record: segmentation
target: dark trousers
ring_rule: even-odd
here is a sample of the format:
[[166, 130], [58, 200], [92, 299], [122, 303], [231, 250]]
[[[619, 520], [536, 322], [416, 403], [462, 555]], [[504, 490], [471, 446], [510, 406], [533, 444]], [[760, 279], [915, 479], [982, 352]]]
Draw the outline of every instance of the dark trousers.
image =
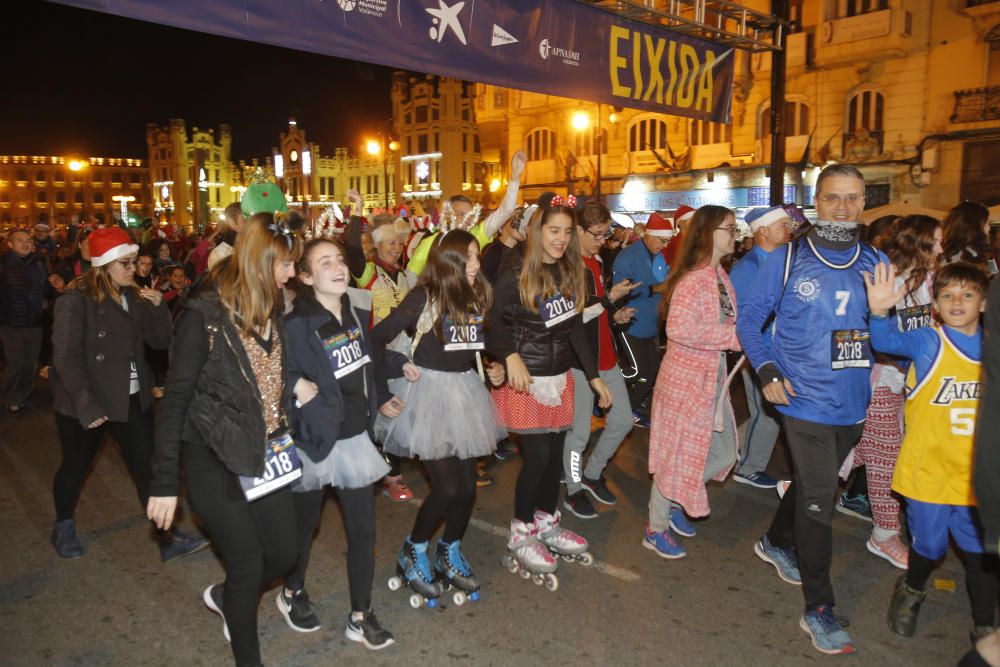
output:
[[62, 453], [62, 460], [53, 482], [53, 494], [57, 521], [73, 518], [82, 487], [98, 451], [105, 431], [109, 432], [118, 445], [135, 484], [141, 507], [145, 513], [151, 479], [151, 463], [154, 443], [152, 410], [142, 411], [138, 392], [130, 397], [128, 418], [126, 422], [106, 422], [96, 429], [84, 429], [76, 418], [56, 413], [55, 420]]
[[768, 531], [768, 537], [773, 545], [783, 548], [792, 548], [796, 550], [807, 611], [823, 605], [835, 605], [835, 600], [830, 575], [832, 556], [832, 515], [838, 484], [838, 473], [843, 462], [860, 437], [863, 429], [863, 423], [847, 426], [833, 426], [784, 416], [784, 426], [793, 464], [793, 483], [782, 499]]
[[652, 390], [658, 373], [661, 359], [658, 343], [658, 337], [640, 338], [625, 334], [628, 343], [633, 353], [637, 367], [637, 375], [628, 383], [628, 391], [632, 410], [639, 410], [641, 406]]
[[261, 664], [257, 622], [259, 596], [264, 583], [286, 576], [295, 568], [298, 558], [297, 520], [293, 495], [288, 486], [251, 502], [245, 499], [236, 475], [226, 469], [213, 452], [207, 446], [184, 443], [183, 462], [191, 505], [200, 516], [210, 540], [222, 557], [226, 572], [223, 593], [223, 612], [231, 635], [231, 646], [237, 666]]
[[441, 521], [445, 520], [442, 540], [449, 543], [460, 539], [464, 534], [476, 500], [476, 459], [460, 459], [456, 457], [448, 457], [443, 459], [422, 461], [429, 475], [431, 491], [419, 508], [410, 537], [413, 543], [427, 542], [433, 535]]
[[[373, 485], [356, 489], [335, 489], [340, 504], [348, 544], [347, 565], [352, 611], [365, 612], [371, 610], [371, 598], [374, 567], [374, 506]], [[291, 591], [302, 590], [305, 585], [305, 575], [309, 560], [312, 542], [319, 524], [326, 488], [319, 490], [293, 493], [297, 519], [299, 553], [297, 566], [286, 578], [285, 587]]]
[[2, 378], [3, 400], [6, 406], [19, 405], [26, 401], [32, 390], [42, 342], [42, 327], [22, 327], [0, 326], [0, 341], [2, 341], [6, 363]]
[[515, 490], [515, 518], [526, 523], [533, 522], [536, 509], [553, 515], [557, 507], [560, 491], [560, 475], [563, 469], [563, 449], [566, 432], [557, 433], [523, 434], [520, 437], [520, 449], [523, 460], [523, 465], [518, 477]]

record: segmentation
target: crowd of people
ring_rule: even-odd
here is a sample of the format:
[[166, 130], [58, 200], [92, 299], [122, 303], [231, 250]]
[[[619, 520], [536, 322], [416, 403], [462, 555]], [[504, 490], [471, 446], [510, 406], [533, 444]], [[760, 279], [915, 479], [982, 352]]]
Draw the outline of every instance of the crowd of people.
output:
[[[490, 560], [461, 546], [483, 478], [482, 461], [516, 447], [523, 461], [513, 491], [505, 566], [555, 590], [559, 560], [592, 562], [588, 539], [563, 525], [562, 510], [586, 520], [617, 500], [604, 471], [633, 428], [649, 429], [650, 496], [642, 546], [665, 559], [680, 559], [710, 510], [706, 482], [732, 479], [781, 496], [773, 521], [752, 550], [805, 597], [799, 624], [820, 653], [854, 653], [845, 618], [836, 614], [831, 571], [834, 510], [873, 522], [866, 550], [903, 571], [886, 606], [889, 630], [906, 638], [915, 634], [928, 580], [953, 540], [965, 570], [975, 646], [962, 663], [1000, 665], [996, 620], [1000, 518], [996, 441], [984, 435], [1000, 401], [1000, 307], [987, 208], [967, 201], [940, 220], [917, 214], [861, 224], [866, 189], [862, 173], [848, 165], [830, 165], [817, 176], [813, 224], [790, 205], [756, 208], [745, 214], [746, 240], [733, 210], [712, 205], [651, 214], [644, 225], [623, 229], [601, 203], [547, 192], [529, 206], [517, 206], [525, 155], [516, 153], [506, 194], [489, 216], [463, 194], [450, 197], [435, 218], [362, 217], [364, 201], [353, 191], [351, 216], [333, 210], [314, 222], [288, 210], [279, 189], [265, 179], [254, 184], [215, 231], [195, 239], [149, 224], [140, 234], [93, 218], [76, 222], [55, 239], [46, 224], [7, 232], [0, 270], [0, 332], [5, 353], [4, 404], [11, 416], [22, 414], [39, 366], [49, 383], [63, 459], [53, 482], [55, 551], [64, 558], [82, 557], [73, 511], [105, 430], [122, 452], [165, 561], [212, 546], [224, 560], [225, 580], [203, 589], [203, 603], [220, 617], [237, 666], [261, 664], [257, 618], [262, 586], [281, 580], [274, 602], [291, 630], [311, 633], [322, 626], [308, 595], [306, 574], [327, 488], [332, 486], [344, 517], [350, 604], [344, 635], [375, 650], [395, 642], [373, 611], [375, 489], [395, 500], [411, 500], [399, 461], [418, 460], [430, 481], [408, 535], [400, 536], [391, 588], [409, 587], [411, 605], [432, 607], [450, 589], [457, 605], [480, 595], [475, 570]], [[781, 434], [791, 459], [792, 479], [778, 480], [766, 472]], [[736, 381], [744, 391], [750, 420], [739, 431], [730, 397]], [[183, 495], [206, 537], [175, 527]], [[596, 415], [601, 431], [586, 456]]]

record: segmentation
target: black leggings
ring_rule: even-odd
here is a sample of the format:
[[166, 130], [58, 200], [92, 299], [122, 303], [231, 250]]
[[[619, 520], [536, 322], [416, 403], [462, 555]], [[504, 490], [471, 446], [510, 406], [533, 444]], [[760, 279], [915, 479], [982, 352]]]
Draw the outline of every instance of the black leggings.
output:
[[[341, 508], [348, 545], [347, 565], [352, 611], [359, 612], [370, 612], [374, 562], [374, 507], [373, 484], [357, 489], [335, 489]], [[297, 567], [287, 576], [285, 586], [289, 591], [303, 590], [305, 583], [305, 574], [309, 559], [313, 537], [318, 527], [326, 489], [293, 493], [297, 519], [299, 554]]]
[[142, 411], [138, 392], [130, 397], [128, 418], [126, 422], [108, 422], [94, 429], [84, 429], [76, 418], [55, 413], [55, 420], [62, 453], [62, 460], [53, 481], [53, 494], [57, 522], [73, 518], [81, 490], [101, 443], [104, 433], [108, 430], [117, 443], [135, 484], [140, 504], [145, 513], [151, 479], [151, 462], [154, 443], [152, 410]]
[[236, 475], [226, 469], [213, 452], [207, 446], [184, 443], [183, 462], [188, 484], [190, 504], [202, 519], [208, 536], [224, 561], [226, 576], [223, 591], [223, 610], [231, 637], [231, 646], [237, 667], [262, 664], [257, 627], [258, 603], [263, 585], [292, 571], [298, 561], [298, 542], [294, 499], [288, 486], [251, 502], [245, 499]]
[[554, 515], [557, 506], [560, 492], [560, 474], [563, 469], [563, 449], [566, 432], [551, 433], [520, 434], [520, 449], [523, 460], [523, 465], [516, 482], [515, 501], [515, 518], [526, 523], [533, 522], [536, 509]]
[[[974, 625], [979, 626], [991, 626], [995, 624], [997, 598], [1000, 589], [1000, 579], [998, 579], [998, 558], [993, 555], [972, 553], [961, 551], [961, 558], [965, 568], [967, 592], [969, 596]], [[923, 591], [930, 576], [937, 562], [921, 555], [911, 546], [909, 550], [908, 568], [906, 576], [907, 585], [916, 590]]]
[[429, 541], [443, 518], [445, 522], [442, 540], [449, 543], [462, 538], [470, 518], [476, 498], [476, 458], [460, 459], [455, 456], [442, 459], [422, 461], [430, 476], [431, 492], [419, 508], [410, 537], [411, 542], [420, 543]]

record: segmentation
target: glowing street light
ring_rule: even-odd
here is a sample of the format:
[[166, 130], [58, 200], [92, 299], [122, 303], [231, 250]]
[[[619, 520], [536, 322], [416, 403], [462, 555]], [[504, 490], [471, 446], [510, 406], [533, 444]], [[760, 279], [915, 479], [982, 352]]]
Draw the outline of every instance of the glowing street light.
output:
[[75, 172], [81, 171], [86, 168], [87, 164], [85, 161], [75, 159], [68, 162], [68, 166], [69, 170]]
[[490, 181], [489, 188], [489, 192], [496, 192], [499, 190], [501, 183], [499, 178], [494, 178]]
[[590, 123], [590, 117], [586, 112], [578, 111], [572, 117], [571, 123], [573, 128], [577, 130], [583, 130], [588, 128]]
[[381, 151], [381, 145], [379, 141], [372, 139], [368, 140], [366, 145], [367, 151], [370, 155], [378, 155]]

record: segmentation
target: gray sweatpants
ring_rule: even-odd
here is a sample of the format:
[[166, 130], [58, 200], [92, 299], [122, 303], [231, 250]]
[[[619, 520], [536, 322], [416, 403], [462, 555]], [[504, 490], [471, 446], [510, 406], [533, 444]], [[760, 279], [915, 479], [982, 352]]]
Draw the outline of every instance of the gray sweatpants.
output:
[[[736, 435], [733, 423], [728, 414], [724, 413], [722, 432], [713, 432], [703, 474], [703, 482], [706, 483], [732, 464], [736, 457]], [[654, 480], [651, 486], [649, 505], [649, 529], [654, 532], [665, 532], [669, 527], [670, 510], [675, 507], [682, 508], [679, 504], [665, 497], [660, 493]], [[720, 378], [717, 390], [716, 400], [718, 402], [722, 384], [727, 374], [724, 355], [720, 361]]]
[[564, 468], [568, 494], [573, 494], [580, 490], [583, 475], [591, 480], [599, 478], [621, 443], [634, 426], [627, 388], [618, 364], [610, 369], [598, 372], [613, 395], [613, 404], [607, 415], [606, 424], [595, 445], [585, 468], [582, 464], [583, 454], [590, 440], [592, 409], [594, 394], [583, 372], [572, 368], [575, 385], [574, 396], [574, 421], [572, 429], [567, 433], [563, 452]]
[[736, 473], [744, 476], [764, 471], [770, 460], [780, 431], [780, 424], [777, 411], [762, 395], [757, 375], [744, 367], [741, 371], [749, 414], [743, 437], [742, 457], [736, 468]]
[[6, 363], [2, 380], [4, 405], [9, 406], [23, 404], [33, 389], [36, 370], [42, 342], [42, 327], [22, 327], [0, 326], [0, 337], [2, 341]]

